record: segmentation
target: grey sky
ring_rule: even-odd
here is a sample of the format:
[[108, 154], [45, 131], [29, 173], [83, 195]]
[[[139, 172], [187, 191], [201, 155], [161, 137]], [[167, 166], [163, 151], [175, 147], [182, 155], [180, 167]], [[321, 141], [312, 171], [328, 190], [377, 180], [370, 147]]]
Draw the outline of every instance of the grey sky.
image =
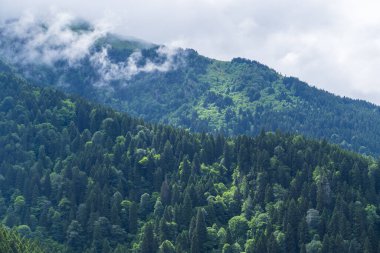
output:
[[69, 0], [54, 1], [50, 0], [0, 0], [0, 19], [20, 16], [26, 11], [41, 15], [53, 12], [66, 12], [91, 20], [107, 20], [114, 28], [115, 32], [140, 38], [152, 42], [193, 48], [202, 54], [213, 58], [227, 60], [238, 56], [260, 61], [285, 75], [296, 76], [310, 84], [341, 95], [364, 99], [380, 104], [380, 79], [378, 75], [380, 63], [380, 2], [376, 0], [333, 0], [267, 0], [263, 1], [253, 0], [141, 0], [107, 0], [102, 1], [86, 0], [79, 1]]

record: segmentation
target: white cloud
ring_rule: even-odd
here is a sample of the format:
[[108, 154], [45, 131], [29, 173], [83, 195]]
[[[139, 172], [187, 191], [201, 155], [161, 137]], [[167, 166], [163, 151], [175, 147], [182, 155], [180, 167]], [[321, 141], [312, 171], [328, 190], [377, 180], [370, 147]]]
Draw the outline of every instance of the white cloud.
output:
[[[12, 21], [8, 21], [6, 25], [0, 27], [8, 42], [1, 46], [0, 51], [7, 60], [21, 65], [38, 63], [39, 64], [52, 65], [58, 62], [64, 61], [68, 63], [69, 67], [80, 67], [81, 61], [88, 58], [94, 70], [98, 72], [100, 78], [94, 85], [101, 87], [109, 86], [110, 81], [128, 81], [134, 76], [142, 72], [166, 72], [176, 68], [178, 64], [182, 64], [178, 48], [171, 46], [161, 46], [156, 49], [157, 58], [161, 60], [157, 62], [153, 59], [144, 59], [145, 63], [140, 63], [143, 59], [141, 51], [137, 49], [130, 56], [123, 60], [116, 62], [110, 59], [108, 53], [111, 46], [107, 44], [100, 51], [92, 50], [93, 46], [98, 39], [107, 35], [111, 30], [110, 25], [103, 20], [95, 22], [91, 27], [85, 28], [83, 25], [88, 25], [69, 14], [54, 11], [42, 17], [37, 17], [28, 11], [18, 19]], [[76, 25], [82, 26], [82, 29], [72, 29]]]
[[19, 51], [16, 55], [12, 54], [9, 58], [15, 61], [22, 61], [26, 63], [31, 62], [38, 62], [47, 64], [51, 64], [59, 60], [66, 60], [71, 64], [75, 64], [79, 60], [88, 55], [90, 48], [97, 39], [105, 35], [108, 30], [107, 26], [102, 23], [96, 23], [92, 31], [80, 32], [74, 32], [69, 26], [74, 22], [75, 18], [69, 14], [63, 13], [55, 13], [46, 17], [45, 19], [39, 19], [30, 13], [24, 13], [18, 21], [9, 22], [5, 27], [4, 34], [12, 40], [22, 41], [22, 44], [12, 41], [9, 47]]
[[156, 51], [159, 57], [165, 58], [162, 63], [156, 63], [149, 60], [144, 64], [140, 66], [139, 62], [142, 58], [142, 55], [140, 51], [137, 51], [131, 54], [125, 61], [117, 62], [112, 62], [108, 56], [108, 49], [104, 48], [99, 52], [94, 53], [90, 58], [90, 61], [95, 68], [99, 72], [101, 79], [94, 85], [101, 87], [105, 85], [108, 86], [109, 82], [117, 80], [128, 81], [137, 74], [145, 72], [145, 73], [157, 71], [160, 72], [166, 72], [175, 68], [178, 66], [178, 63], [174, 62], [174, 57], [178, 54], [177, 48], [173, 48], [164, 46], [160, 46]]
[[80, 2], [72, 0], [59, 1], [37, 0], [30, 1], [12, 0], [0, 0], [0, 17], [17, 16], [27, 9], [37, 13], [46, 13], [51, 6], [91, 20], [96, 20], [100, 17], [107, 17], [115, 26], [116, 31], [156, 43], [174, 44], [192, 48], [207, 56], [219, 59], [229, 59], [239, 56], [257, 60], [276, 69], [283, 74], [297, 76], [313, 85], [339, 94], [369, 100], [380, 105], [380, 79], [376, 77], [380, 63], [380, 17], [378, 13], [380, 2], [376, 0], [338, 0], [334, 1], [324, 0], [269, 0], [265, 1], [253, 0], [143, 0], [139, 1], [125, 0], [92, 1], [84, 0]]

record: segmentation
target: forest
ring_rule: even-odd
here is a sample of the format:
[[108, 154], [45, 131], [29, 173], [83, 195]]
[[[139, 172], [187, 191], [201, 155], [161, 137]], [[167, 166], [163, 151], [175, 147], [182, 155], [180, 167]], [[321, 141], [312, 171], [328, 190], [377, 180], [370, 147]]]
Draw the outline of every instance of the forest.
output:
[[0, 76], [0, 183], [0, 218], [5, 228], [0, 228], [0, 238], [11, 238], [8, 243], [17, 245], [21, 237], [38, 244], [44, 252], [90, 253], [153, 252], [221, 252], [226, 253], [251, 252], [324, 252], [358, 252], [375, 253], [380, 251], [380, 169], [378, 160], [345, 150], [324, 140], [314, 140], [298, 134], [262, 131], [255, 137], [244, 136], [228, 137], [221, 134], [193, 133], [186, 129], [148, 123], [107, 107], [91, 103], [75, 96], [66, 95], [54, 89], [34, 87], [2, 66]]
[[[319, 139], [323, 138], [346, 149], [369, 155], [380, 156], [380, 111], [378, 106], [367, 102], [338, 96], [311, 86], [293, 77], [285, 76], [258, 62], [236, 57], [230, 61], [219, 61], [202, 56], [192, 49], [173, 49], [162, 46], [125, 39], [115, 34], [107, 34], [95, 41], [89, 49], [88, 55], [80, 59], [74, 65], [64, 58], [48, 64], [37, 61], [16, 60], [26, 56], [21, 53], [27, 50], [28, 40], [11, 36], [0, 28], [0, 53], [8, 64], [31, 83], [40, 86], [50, 86], [85, 98], [151, 122], [187, 128], [194, 132], [207, 132], [229, 136], [245, 135], [256, 136], [262, 130], [301, 134], [308, 137]], [[91, 31], [91, 23], [82, 28], [74, 28], [73, 37]], [[145, 71], [146, 65], [155, 66], [156, 71]], [[129, 67], [138, 70], [134, 75], [129, 74]], [[101, 62], [94, 61], [100, 55], [104, 55]], [[171, 55], [161, 53], [165, 51], [173, 51]], [[132, 67], [127, 64], [132, 61], [136, 64]], [[162, 66], [170, 66], [163, 70]]]

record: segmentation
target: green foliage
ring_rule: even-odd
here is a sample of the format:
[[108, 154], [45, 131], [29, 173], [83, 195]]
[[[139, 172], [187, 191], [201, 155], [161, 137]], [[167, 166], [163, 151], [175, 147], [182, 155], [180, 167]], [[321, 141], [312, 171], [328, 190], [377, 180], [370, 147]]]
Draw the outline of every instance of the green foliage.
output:
[[[21, 237], [18, 233], [12, 230], [7, 229], [2, 226], [0, 226], [0, 251], [3, 253], [43, 253], [44, 251], [39, 247], [37, 243]], [[20, 229], [22, 228], [17, 228]]]
[[[134, 52], [141, 52], [142, 58], [138, 64], [146, 62], [159, 63], [163, 60], [157, 53], [157, 46], [145, 43], [120, 39], [116, 36], [109, 34], [97, 40], [89, 55], [74, 66], [64, 61], [50, 66], [37, 63], [30, 64], [16, 63], [12, 67], [32, 82], [44, 86], [53, 85], [61, 89], [110, 106], [152, 122], [158, 122], [187, 128], [193, 131], [202, 132], [224, 133], [226, 135], [237, 135], [244, 134], [255, 136], [263, 129], [267, 131], [297, 132], [313, 138], [323, 138], [350, 150], [366, 154], [380, 155], [380, 111], [378, 106], [362, 101], [339, 97], [327, 92], [309, 86], [296, 78], [283, 76], [266, 66], [254, 61], [238, 58], [228, 62], [213, 60], [202, 56], [193, 50], [178, 50], [172, 64], [174, 68], [166, 72], [157, 71], [140, 73], [127, 80], [121, 79], [108, 82], [99, 74], [99, 70], [91, 62], [91, 57], [100, 52], [103, 48], [107, 48], [110, 61], [125, 64], [126, 59]], [[82, 109], [78, 109], [69, 101], [63, 101], [64, 106], [60, 108], [58, 120], [62, 124], [66, 124], [73, 113], [86, 113]], [[118, 126], [109, 118], [104, 118], [95, 124], [102, 124], [105, 132], [115, 138]], [[0, 103], [0, 107], [5, 111], [9, 110], [14, 103], [11, 97], [4, 97]], [[77, 123], [81, 131], [89, 122], [89, 114], [86, 119]], [[3, 46], [7, 45], [6, 34], [1, 39]], [[3, 66], [4, 71], [10, 71], [9, 67]], [[101, 87], [93, 84], [102, 83]], [[14, 59], [8, 59], [10, 63]]]
[[153, 253], [157, 251], [156, 241], [155, 241], [153, 229], [154, 229], [152, 223], [147, 223], [144, 228], [143, 237], [141, 244], [141, 253]]
[[245, 241], [246, 236], [248, 228], [248, 223], [245, 217], [239, 216], [233, 216], [228, 222], [228, 227], [232, 237], [235, 241], [241, 241], [241, 240]]
[[159, 253], [174, 253], [176, 252], [174, 246], [170, 241], [166, 240], [161, 244], [161, 246], [159, 248]]
[[[193, 134], [187, 130], [151, 124], [104, 107], [95, 105], [50, 89], [32, 87], [13, 75], [1, 73], [0, 78], [0, 100], [8, 104], [0, 108], [0, 220], [23, 236], [41, 241], [47, 252], [174, 252], [292, 252], [367, 252], [376, 252], [379, 246], [380, 222], [380, 184], [379, 163], [375, 159], [347, 151], [323, 141], [310, 140], [300, 135], [261, 132], [257, 137], [240, 136], [235, 138], [206, 134]], [[5, 231], [6, 238], [16, 236], [14, 232]], [[208, 102], [224, 98], [210, 95]], [[13, 240], [0, 240], [0, 243], [7, 243]]]
[[311, 253], [317, 253], [321, 252], [322, 248], [322, 243], [318, 239], [314, 238], [311, 242], [306, 245], [306, 252]]

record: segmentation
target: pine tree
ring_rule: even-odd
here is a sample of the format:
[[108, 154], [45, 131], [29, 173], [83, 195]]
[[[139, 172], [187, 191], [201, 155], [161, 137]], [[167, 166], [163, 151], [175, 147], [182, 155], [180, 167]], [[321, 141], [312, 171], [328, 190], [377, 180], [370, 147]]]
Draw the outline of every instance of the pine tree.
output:
[[188, 156], [185, 156], [182, 162], [180, 167], [181, 171], [181, 176], [180, 178], [182, 182], [186, 185], [188, 181], [191, 174], [191, 166], [189, 161], [188, 160]]
[[162, 204], [165, 206], [170, 204], [170, 190], [168, 182], [166, 180], [162, 183], [161, 190], [161, 194], [160, 192], [161, 200]]
[[275, 253], [280, 251], [280, 249], [275, 237], [274, 238], [273, 234], [270, 234], [270, 235], [267, 241], [267, 252], [270, 253]]
[[136, 203], [134, 202], [133, 201], [129, 208], [129, 233], [134, 234], [137, 232], [138, 224], [138, 207]]
[[205, 222], [204, 212], [203, 209], [199, 208], [197, 212], [197, 214], [195, 222], [195, 228], [193, 232], [191, 243], [191, 253], [197, 253], [204, 252], [204, 244], [207, 240], [207, 230]]
[[102, 249], [101, 253], [111, 253], [112, 251], [111, 247], [110, 246], [109, 241], [106, 239], [104, 239], [102, 245]]
[[159, 253], [176, 253], [176, 251], [174, 245], [169, 241], [167, 240], [163, 242], [159, 248]]
[[156, 253], [157, 249], [155, 238], [154, 239], [153, 224], [151, 223], [147, 223], [144, 228], [143, 239], [142, 237], [141, 248], [141, 253]]
[[190, 223], [192, 215], [192, 202], [190, 196], [188, 192], [186, 192], [183, 205], [181, 207], [181, 215], [182, 217], [181, 222], [182, 220], [181, 225], [188, 227]]
[[223, 164], [229, 172], [231, 170], [232, 158], [232, 153], [231, 148], [228, 143], [227, 140], [225, 143], [224, 141], [223, 154]]
[[165, 144], [163, 152], [161, 158], [161, 167], [163, 170], [164, 174], [173, 170], [174, 168], [175, 161], [173, 152], [173, 148], [169, 140], [167, 140]]

